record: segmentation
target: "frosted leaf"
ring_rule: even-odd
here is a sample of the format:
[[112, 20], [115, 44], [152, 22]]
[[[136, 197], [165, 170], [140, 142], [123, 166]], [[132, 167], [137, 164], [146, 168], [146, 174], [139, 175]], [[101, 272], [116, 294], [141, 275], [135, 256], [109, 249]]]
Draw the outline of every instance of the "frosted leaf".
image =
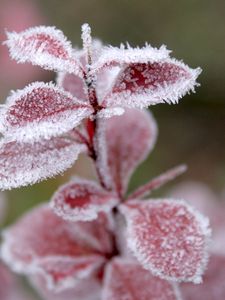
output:
[[65, 71], [69, 73], [73, 73], [78, 75], [82, 77], [82, 68], [78, 58], [75, 58], [71, 44], [65, 37], [62, 32], [54, 27], [41, 26], [37, 27], [34, 27], [19, 33], [13, 32], [7, 34], [7, 41], [4, 43], [8, 46], [10, 53], [11, 57], [20, 63], [30, 62], [34, 65], [38, 65], [46, 69], [58, 71]]
[[57, 291], [49, 290], [46, 284], [42, 278], [36, 276], [30, 279], [33, 285], [39, 292], [45, 300], [99, 300], [100, 298], [100, 293], [101, 289], [100, 282], [94, 277], [86, 278], [83, 280], [77, 280], [77, 281], [72, 288], [69, 288], [62, 291]]
[[175, 198], [180, 198], [184, 199], [191, 205], [197, 209], [203, 214], [208, 216], [212, 222], [212, 218], [214, 218], [216, 213], [216, 218], [218, 217], [216, 212], [217, 208], [217, 203], [219, 207], [218, 199], [216, 199], [216, 196], [210, 188], [206, 185], [202, 183], [198, 182], [193, 182], [189, 181], [191, 182], [183, 182], [178, 185], [172, 190], [170, 191], [170, 195]]
[[0, 264], [0, 299], [6, 299], [6, 300], [10, 299], [11, 289], [12, 289], [14, 284], [14, 280], [12, 275], [6, 267], [1, 262]]
[[194, 90], [194, 87], [197, 85], [196, 80], [198, 76], [201, 72], [201, 68], [193, 69], [189, 68], [188, 66], [174, 59], [167, 59], [163, 61], [152, 63], [137, 63], [131, 64], [123, 69], [118, 76], [112, 89], [112, 92], [107, 96], [103, 102], [103, 105], [108, 106], [136, 107], [141, 108], [156, 104], [165, 102], [174, 104], [187, 93]]
[[73, 223], [73, 231], [76, 236], [76, 240], [83, 244], [88, 244], [92, 248], [94, 252], [101, 253], [102, 255], [107, 257], [110, 256], [113, 250], [113, 242], [112, 229], [113, 231], [111, 220], [111, 215], [101, 212], [98, 214], [98, 218], [92, 221], [80, 221]]
[[180, 300], [179, 290], [175, 285], [167, 281], [154, 277], [151, 273], [144, 269], [138, 264], [132, 261], [121, 259], [114, 259], [107, 267], [104, 282], [102, 300]]
[[107, 147], [107, 143], [106, 139], [107, 137], [105, 120], [101, 118], [97, 118], [95, 132], [93, 142], [94, 140], [94, 147], [95, 151], [98, 155], [97, 154], [96, 166], [96, 170], [100, 179], [102, 186], [103, 184], [106, 189], [111, 189], [112, 184], [110, 170], [109, 171], [108, 159], [108, 155], [109, 155]]
[[102, 211], [109, 212], [118, 202], [117, 198], [113, 194], [108, 192], [103, 189], [96, 183], [92, 181], [81, 179], [76, 179], [62, 186], [56, 191], [51, 200], [51, 206], [56, 214], [66, 220], [73, 221], [90, 221], [95, 219], [98, 217], [98, 213]]
[[131, 201], [121, 207], [121, 210], [127, 221], [127, 233], [128, 245], [138, 260], [145, 268], [149, 270], [155, 275], [167, 280], [186, 281], [191, 281], [195, 283], [200, 283], [202, 275], [205, 269], [207, 261], [210, 231], [208, 227], [208, 219], [204, 217], [190, 206], [182, 201], [169, 199], [170, 200], [161, 200]]
[[108, 159], [109, 167], [111, 176], [112, 176], [114, 188], [120, 196], [125, 194], [130, 177], [136, 168], [147, 156], [154, 146], [157, 134], [157, 125], [152, 115], [148, 112], [135, 109], [128, 109], [122, 117], [113, 117], [107, 121], [106, 136]]
[[0, 262], [0, 299], [3, 300], [34, 300], [34, 298], [29, 295], [23, 290], [22, 286], [13, 273], [11, 273], [7, 267]]
[[48, 138], [52, 136], [57, 136], [70, 130], [79, 124], [82, 120], [90, 115], [93, 111], [90, 105], [86, 104], [81, 101], [79, 101], [70, 94], [52, 84], [48, 84], [41, 82], [35, 82], [24, 89], [13, 93], [7, 100], [6, 107], [2, 112], [0, 125], [2, 133], [10, 139], [21, 141], [33, 141], [42, 138]]
[[83, 146], [65, 138], [61, 138], [53, 138], [49, 140], [43, 140], [32, 144], [15, 142], [7, 142], [7, 140], [1, 140], [0, 147], [0, 189], [9, 189], [36, 183], [47, 178], [52, 177], [62, 172], [71, 167], [78, 157], [79, 153], [83, 151]]
[[74, 74], [70, 74], [65, 72], [59, 72], [57, 78], [57, 85], [61, 87], [66, 91], [67, 91], [77, 98], [77, 99], [81, 100], [85, 102], [89, 102], [87, 100], [87, 95], [86, 86], [83, 79], [78, 76]]
[[119, 116], [123, 115], [123, 114], [125, 110], [123, 108], [119, 107], [113, 107], [111, 108], [105, 108], [100, 110], [97, 115], [99, 118], [103, 118], [107, 119], [112, 117], [115, 116]]
[[168, 58], [170, 51], [166, 49], [164, 45], [158, 49], [150, 46], [151, 45], [146, 44], [146, 46], [142, 48], [136, 47], [138, 48], [133, 48], [129, 46], [127, 48], [122, 44], [120, 48], [116, 47], [103, 47], [100, 57], [96, 61], [92, 66], [92, 72], [97, 73], [104, 68], [108, 67], [121, 66], [139, 63], [150, 63], [159, 62], [167, 58]]
[[224, 256], [211, 255], [209, 261], [205, 274], [203, 276], [203, 283], [199, 285], [195, 285], [190, 283], [185, 283], [181, 284], [181, 290], [185, 300], [192, 300], [196, 299], [201, 300], [220, 300], [225, 299], [225, 287], [224, 283], [225, 273], [225, 260]]
[[97, 75], [96, 87], [96, 91], [99, 103], [100, 104], [101, 104], [106, 95], [110, 92], [111, 92], [113, 84], [114, 84], [115, 80], [117, 77], [121, 68], [119, 67], [113, 67], [109, 68], [106, 68], [102, 70]]
[[24, 274], [39, 275], [47, 280], [47, 285], [49, 289], [60, 290], [73, 287], [77, 280], [88, 277], [93, 272], [102, 265], [104, 261], [104, 257], [95, 252], [89, 244], [76, 239], [76, 234], [73, 230], [71, 223], [66, 222], [54, 214], [48, 206], [43, 205], [34, 209], [23, 217], [15, 224], [3, 232], [2, 258], [15, 271]]
[[210, 246], [210, 251], [221, 255], [225, 255], [225, 237], [224, 233], [225, 223], [225, 203], [215, 194], [210, 190], [208, 186], [202, 183], [198, 182], [183, 182], [175, 187], [170, 193], [171, 196], [175, 198], [179, 198], [181, 197], [191, 205], [197, 209], [203, 214], [209, 218], [212, 229], [212, 242]]

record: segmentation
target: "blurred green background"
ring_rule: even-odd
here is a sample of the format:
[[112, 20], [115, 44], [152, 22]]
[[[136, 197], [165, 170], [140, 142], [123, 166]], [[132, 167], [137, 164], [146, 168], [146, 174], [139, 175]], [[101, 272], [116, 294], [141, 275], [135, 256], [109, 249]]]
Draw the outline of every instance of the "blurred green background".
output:
[[[75, 45], [81, 45], [80, 34], [80, 27], [85, 21], [91, 25], [94, 36], [100, 38], [106, 44], [118, 45], [122, 42], [128, 41], [132, 46], [143, 45], [147, 41], [156, 47], [164, 44], [173, 51], [173, 56], [182, 60], [192, 67], [202, 66], [203, 72], [199, 79], [202, 87], [196, 88], [196, 94], [186, 95], [178, 105], [158, 105], [151, 108], [159, 124], [159, 135], [156, 147], [151, 155], [133, 176], [130, 189], [171, 167], [184, 162], [188, 164], [188, 172], [173, 183], [160, 190], [155, 195], [166, 195], [166, 191], [177, 182], [190, 179], [205, 182], [215, 190], [219, 192], [224, 187], [225, 171], [225, 107], [224, 103], [225, 95], [225, 0], [181, 0], [177, 1], [161, 0], [116, 0], [112, 1], [106, 0], [42, 0], [38, 1], [24, 0], [7, 1], [1, 0], [0, 22], [1, 40], [5, 40], [4, 29], [15, 30], [21, 30], [31, 25], [43, 24], [54, 25], [62, 30]], [[22, 213], [39, 202], [48, 200], [58, 185], [67, 180], [72, 173], [91, 176], [89, 162], [82, 158], [75, 167], [63, 176], [30, 187], [14, 190], [7, 193], [9, 204], [6, 223], [10, 223]], [[22, 88], [26, 84], [34, 80], [54, 80], [55, 74], [47, 71], [41, 72], [35, 67], [31, 70], [22, 71], [23, 66], [12, 62], [5, 63], [8, 55], [1, 45], [0, 55], [5, 58], [0, 60], [1, 74], [0, 79], [1, 97], [3, 102], [10, 89]], [[20, 9], [23, 4], [25, 9]]]

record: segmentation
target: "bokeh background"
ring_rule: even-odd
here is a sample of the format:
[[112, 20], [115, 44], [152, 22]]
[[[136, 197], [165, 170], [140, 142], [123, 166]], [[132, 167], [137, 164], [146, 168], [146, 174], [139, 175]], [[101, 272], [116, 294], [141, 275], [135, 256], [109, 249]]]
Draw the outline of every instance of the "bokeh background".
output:
[[[172, 0], [79, 0], [0, 0], [0, 40], [5, 41], [5, 29], [19, 31], [34, 25], [54, 25], [62, 30], [75, 45], [81, 46], [80, 27], [85, 21], [91, 25], [94, 36], [102, 39], [104, 43], [115, 45], [128, 41], [132, 46], [143, 45], [147, 41], [156, 47], [164, 44], [173, 51], [174, 58], [182, 59], [193, 68], [199, 66], [204, 70], [199, 79], [202, 87], [196, 88], [196, 94], [186, 95], [178, 105], [169, 105], [165, 104], [152, 107], [152, 111], [158, 121], [159, 131], [158, 141], [152, 154], [133, 176], [130, 189], [146, 181], [150, 178], [171, 167], [184, 162], [188, 165], [188, 173], [154, 194], [166, 196], [167, 191], [175, 184], [185, 180], [200, 181], [205, 183], [212, 188], [215, 192], [220, 193], [225, 187], [225, 74], [225, 0]], [[3, 226], [12, 222], [24, 212], [36, 204], [48, 200], [58, 185], [67, 180], [73, 173], [89, 177], [93, 176], [89, 161], [81, 157], [74, 168], [62, 176], [33, 186], [7, 192], [7, 214]], [[54, 81], [55, 74], [29, 65], [19, 65], [9, 59], [8, 52], [4, 46], [0, 46], [0, 97], [2, 103], [11, 89], [23, 88], [27, 84], [35, 80]]]

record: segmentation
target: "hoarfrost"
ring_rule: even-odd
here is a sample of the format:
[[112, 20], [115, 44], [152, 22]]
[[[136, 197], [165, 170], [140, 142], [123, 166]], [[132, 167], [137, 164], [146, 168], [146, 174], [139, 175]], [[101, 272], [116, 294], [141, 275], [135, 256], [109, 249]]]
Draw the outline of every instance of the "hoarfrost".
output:
[[198, 76], [201, 72], [201, 68], [193, 69], [189, 68], [187, 65], [174, 59], [169, 58], [163, 61], [152, 63], [149, 62], [145, 63], [137, 63], [128, 65], [121, 70], [116, 80], [111, 93], [104, 98], [103, 105], [108, 106], [136, 107], [141, 108], [156, 104], [165, 102], [174, 104], [178, 102], [179, 98], [183, 97], [187, 92], [194, 91], [194, 87], [197, 85], [196, 80]]
[[136, 299], [145, 300], [181, 300], [179, 293], [178, 288], [171, 283], [153, 276], [149, 271], [145, 270], [138, 264], [132, 261], [124, 259], [114, 259], [107, 267], [104, 282], [102, 300], [138, 300]]
[[75, 143], [72, 141], [65, 138], [56, 137], [49, 140], [43, 140], [31, 144], [29, 143], [9, 142], [6, 140], [2, 139], [0, 145], [0, 164], [1, 168], [0, 177], [0, 189], [9, 189], [36, 183], [47, 178], [52, 177], [62, 172], [71, 167], [76, 160], [80, 152], [84, 150], [83, 146]]
[[38, 27], [34, 27], [19, 33], [13, 32], [7, 34], [8, 40], [4, 43], [8, 46], [10, 53], [11, 57], [20, 63], [30, 62], [35, 65], [38, 65], [46, 69], [57, 71], [64, 71], [76, 74], [82, 77], [82, 67], [79, 62], [74, 56], [71, 44], [66, 38], [61, 31], [54, 27], [40, 26]]
[[93, 64], [92, 68], [92, 72], [97, 73], [101, 71], [108, 66], [110, 68], [116, 66], [121, 66], [133, 64], [138, 63], [152, 63], [162, 61], [169, 57], [169, 53], [172, 51], [167, 50], [165, 46], [163, 45], [158, 49], [146, 44], [146, 46], [142, 48], [136, 47], [138, 48], [133, 48], [128, 45], [127, 49], [122, 43], [120, 48], [111, 46], [107, 47], [103, 47], [101, 55], [97, 61]]
[[120, 196], [125, 194], [130, 177], [136, 168], [147, 156], [154, 146], [157, 135], [157, 126], [152, 114], [146, 111], [142, 111], [135, 109], [127, 109], [125, 113], [120, 117], [113, 117], [107, 121], [106, 134], [106, 144], [107, 148], [109, 169], [113, 180], [113, 186]]
[[93, 111], [90, 105], [76, 99], [69, 93], [57, 87], [50, 83], [47, 84], [42, 82], [35, 82], [24, 89], [13, 93], [7, 100], [6, 107], [2, 110], [0, 126], [3, 134], [9, 139], [21, 141], [34, 141], [43, 138], [49, 138], [53, 136], [58, 136], [69, 131], [78, 125], [85, 118], [91, 115]]
[[118, 203], [118, 199], [113, 194], [106, 191], [99, 186], [95, 182], [82, 179], [76, 179], [62, 186], [56, 191], [51, 200], [51, 206], [56, 214], [66, 220], [73, 221], [90, 221], [95, 219], [98, 217], [98, 213], [103, 211], [108, 212]]
[[76, 234], [73, 230], [73, 225], [71, 228], [71, 223], [66, 222], [54, 214], [46, 205], [42, 205], [23, 217], [14, 225], [3, 232], [4, 241], [2, 247], [2, 259], [15, 271], [24, 274], [38, 275], [44, 278], [47, 282], [48, 289], [57, 290], [59, 291], [68, 288], [73, 287], [77, 280], [88, 277], [98, 268], [104, 263], [104, 257], [97, 253], [87, 241], [76, 239]]
[[208, 256], [207, 252], [209, 245], [210, 230], [208, 227], [208, 219], [204, 217], [183, 201], [175, 200], [162, 200], [148, 200], [141, 202], [137, 200], [131, 201], [121, 206], [121, 210], [127, 221], [127, 232], [128, 244], [130, 248], [143, 267], [149, 270], [155, 275], [168, 280], [185, 281], [191, 281], [195, 283], [200, 283], [202, 275], [206, 267]]

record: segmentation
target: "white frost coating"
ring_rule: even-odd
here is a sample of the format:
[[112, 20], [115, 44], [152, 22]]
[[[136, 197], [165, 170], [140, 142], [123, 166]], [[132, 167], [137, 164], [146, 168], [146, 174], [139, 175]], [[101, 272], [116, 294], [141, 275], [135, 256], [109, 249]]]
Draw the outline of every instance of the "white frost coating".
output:
[[81, 29], [82, 31], [81, 37], [83, 42], [83, 48], [85, 52], [86, 56], [86, 60], [88, 64], [91, 64], [92, 62], [92, 44], [91, 29], [89, 25], [90, 24], [84, 23], [86, 24], [83, 24]]
[[177, 286], [176, 288], [173, 283], [154, 277], [151, 273], [144, 269], [134, 260], [130, 259], [124, 258], [116, 258], [112, 260], [106, 267], [103, 284], [102, 300], [181, 300], [180, 294]]
[[[64, 256], [56, 255], [58, 256], [48, 256], [44, 258], [38, 258], [32, 257], [32, 259], [29, 263], [23, 262], [14, 257], [11, 251], [13, 248], [13, 238], [6, 229], [2, 233], [4, 241], [1, 248], [1, 256], [4, 262], [15, 272], [20, 274], [31, 275], [41, 275], [46, 280], [47, 288], [52, 291], [59, 292], [75, 286], [78, 280], [85, 279], [88, 277], [105, 262], [104, 258], [98, 255], [93, 255], [76, 257]], [[78, 270], [73, 273], [57, 281], [54, 280], [54, 276], [51, 275], [51, 269], [56, 271], [55, 267], [58, 264], [59, 269], [63, 267], [63, 271], [65, 272], [67, 264], [70, 269], [71, 265], [76, 266], [77, 264]], [[83, 264], [87, 264], [84, 268], [80, 268], [79, 265]], [[50, 272], [48, 272], [48, 263], [50, 266]], [[62, 263], [62, 266], [59, 264]]]
[[81, 300], [99, 300], [100, 298], [101, 285], [98, 279], [93, 277], [89, 277], [85, 279], [81, 280], [77, 280], [73, 287], [59, 292], [60, 291], [50, 291], [46, 286], [46, 284], [43, 279], [38, 276], [32, 276], [30, 279], [31, 283], [34, 287], [45, 300], [76, 300], [74, 299]]
[[108, 156], [106, 142], [105, 128], [104, 119], [100, 119], [98, 118], [96, 122], [97, 123], [94, 140], [94, 145], [96, 153], [98, 153], [97, 159], [96, 163], [99, 174], [106, 187], [111, 188], [113, 183], [112, 184], [112, 179], [110, 174], [108, 162]]
[[[3, 231], [3, 242], [1, 248], [1, 257], [8, 266], [17, 273], [29, 275], [40, 275], [44, 277], [46, 281], [48, 289], [56, 291], [60, 291], [74, 286], [78, 280], [90, 277], [97, 269], [103, 265], [105, 261], [104, 257], [94, 252], [87, 252], [84, 244], [79, 245], [83, 247], [83, 253], [73, 251], [73, 240], [75, 249], [78, 246], [76, 238], [73, 233], [73, 226], [59, 219], [53, 215], [45, 214], [49, 209], [47, 204], [42, 204], [32, 210], [19, 220], [17, 224], [11, 226]], [[32, 227], [38, 231], [32, 235]], [[33, 227], [28, 224], [31, 222]], [[51, 220], [52, 216], [55, 219]]]
[[57, 75], [56, 80], [57, 86], [62, 87], [64, 90], [69, 92], [78, 99], [78, 100], [88, 104], [89, 103], [87, 99], [88, 96], [87, 87], [85, 84], [84, 80], [78, 76], [74, 74], [70, 74], [66, 72], [58, 72]]
[[[169, 82], [170, 83], [165, 82], [161, 83], [157, 86], [146, 88], [142, 86], [137, 85], [135, 91], [128, 90], [123, 82], [125, 67], [120, 72], [117, 78], [114, 83], [114, 87], [121, 82], [121, 85], [124, 85], [124, 89], [119, 92], [113, 92], [113, 91], [106, 96], [103, 102], [103, 105], [108, 106], [118, 106], [127, 107], [142, 108], [161, 103], [175, 104], [186, 94], [191, 92], [195, 92], [195, 87], [200, 85], [195, 81], [201, 72], [201, 68], [192, 69], [183, 63], [173, 58], [168, 58], [161, 62], [164, 63], [168, 63], [183, 69], [188, 75], [188, 77], [183, 77], [173, 83]], [[131, 83], [135, 84], [135, 80], [131, 79]], [[147, 72], [144, 76], [148, 76]], [[152, 76], [152, 74], [149, 75]]]
[[110, 118], [114, 116], [120, 116], [124, 114], [125, 110], [123, 108], [119, 107], [114, 107], [110, 108], [107, 108], [103, 109], [98, 112], [97, 117], [101, 118], [106, 119]]
[[116, 206], [118, 202], [118, 199], [112, 193], [108, 193], [103, 189], [96, 183], [92, 181], [88, 180], [81, 179], [77, 179], [72, 181], [61, 186], [54, 194], [50, 202], [50, 206], [57, 215], [65, 220], [72, 221], [91, 221], [97, 219], [99, 212], [110, 212], [112, 208]]
[[103, 101], [106, 95], [110, 93], [112, 88], [112, 86], [119, 73], [121, 68], [119, 67], [112, 67], [110, 68], [106, 68], [103, 70], [98, 74], [97, 73], [96, 91], [98, 99], [99, 104], [101, 104]]
[[170, 51], [166, 49], [166, 46], [162, 45], [159, 49], [155, 48], [150, 45], [146, 44], [146, 46], [142, 48], [136, 47], [138, 48], [133, 48], [128, 45], [127, 49], [122, 43], [120, 48], [111, 46], [107, 47], [103, 47], [101, 55], [97, 61], [92, 65], [92, 72], [97, 73], [103, 69], [101, 68], [116, 66], [116, 65], [123, 66], [124, 64], [141, 63], [146, 63], [150, 62], [150, 63], [162, 61], [169, 57]]
[[110, 171], [113, 181], [113, 188], [123, 195], [126, 192], [130, 177], [138, 165], [145, 160], [154, 147], [157, 137], [158, 131], [157, 124], [153, 116], [149, 111], [145, 110], [142, 111], [137, 109], [126, 109], [124, 115], [121, 117], [113, 117], [107, 121], [106, 131], [107, 147]]
[[57, 175], [63, 172], [72, 166], [81, 152], [85, 151], [85, 147], [72, 142], [67, 142], [57, 150], [57, 141], [66, 141], [66, 139], [56, 138], [49, 140], [42, 140], [41, 142], [32, 144], [11, 142], [10, 144], [7, 140], [1, 140], [0, 147], [0, 163], [1, 167], [0, 178], [0, 188], [2, 190], [15, 188], [32, 184]]
[[[204, 246], [201, 261], [196, 269], [196, 273], [191, 277], [188, 278], [184, 277], [167, 276], [160, 268], [155, 268], [154, 263], [155, 262], [151, 262], [146, 251], [146, 247], [152, 248], [152, 245], [143, 244], [143, 240], [141, 242], [132, 228], [138, 224], [132, 224], [135, 218], [139, 214], [138, 208], [133, 207], [131, 208], [125, 205], [120, 205], [119, 209], [124, 216], [127, 222], [127, 239], [128, 245], [134, 255], [144, 268], [151, 271], [154, 275], [159, 277], [163, 279], [175, 281], [180, 282], [192, 282], [197, 284], [202, 282], [202, 276], [206, 268], [208, 262], [210, 242], [211, 242], [211, 231], [209, 227], [209, 221], [206, 217], [199, 213], [196, 209], [189, 205], [183, 200], [166, 199], [149, 199], [142, 202], [138, 200], [134, 200], [130, 201], [128, 205], [136, 205], [147, 211], [151, 209], [148, 205], [158, 206], [156, 205], [163, 203], [171, 205], [183, 205], [191, 215], [193, 215], [196, 221], [197, 221], [203, 237], [204, 237]], [[165, 257], [162, 253], [162, 265]], [[165, 246], [166, 249], [166, 244], [162, 244], [162, 250]], [[141, 227], [141, 224], [137, 225]], [[191, 243], [191, 237], [189, 237]]]
[[[23, 89], [12, 93], [6, 100], [6, 106], [3, 110], [0, 119], [1, 132], [6, 136], [8, 140], [17, 140], [23, 142], [31, 142], [39, 140], [41, 138], [49, 138], [53, 136], [58, 136], [69, 131], [78, 125], [84, 118], [88, 117], [92, 114], [93, 110], [90, 105], [78, 100], [68, 92], [67, 92], [51, 83], [35, 82]], [[23, 124], [11, 125], [10, 122], [20, 122], [20, 119], [12, 114], [9, 113], [13, 110], [18, 114], [22, 114], [26, 117], [26, 121]], [[51, 106], [48, 106], [48, 103], [42, 103], [42, 97], [48, 96], [46, 92], [55, 93], [48, 99], [52, 101]], [[38, 116], [34, 116], [35, 120], [32, 120], [32, 115], [35, 111]], [[21, 108], [19, 101], [24, 98]], [[32, 103], [34, 100], [38, 103]], [[23, 108], [26, 104], [26, 110]], [[40, 92], [36, 91], [40, 88]], [[31, 105], [28, 105], [31, 100]], [[61, 109], [63, 111], [56, 111]]]
[[[64, 71], [76, 74], [82, 77], [82, 67], [78, 59], [74, 58], [72, 47], [70, 42], [66, 38], [62, 32], [54, 27], [38, 26], [24, 31], [19, 33], [13, 32], [7, 32], [7, 41], [4, 42], [9, 48], [11, 58], [15, 60], [20, 63], [30, 62], [34, 65], [38, 65], [46, 69], [57, 71]], [[42, 35], [49, 39], [48, 41], [41, 41], [37, 39], [32, 40], [32, 37], [38, 36]], [[53, 48], [50, 49], [51, 43]], [[60, 50], [55, 48], [60, 47]], [[45, 49], [49, 47], [49, 49]]]

